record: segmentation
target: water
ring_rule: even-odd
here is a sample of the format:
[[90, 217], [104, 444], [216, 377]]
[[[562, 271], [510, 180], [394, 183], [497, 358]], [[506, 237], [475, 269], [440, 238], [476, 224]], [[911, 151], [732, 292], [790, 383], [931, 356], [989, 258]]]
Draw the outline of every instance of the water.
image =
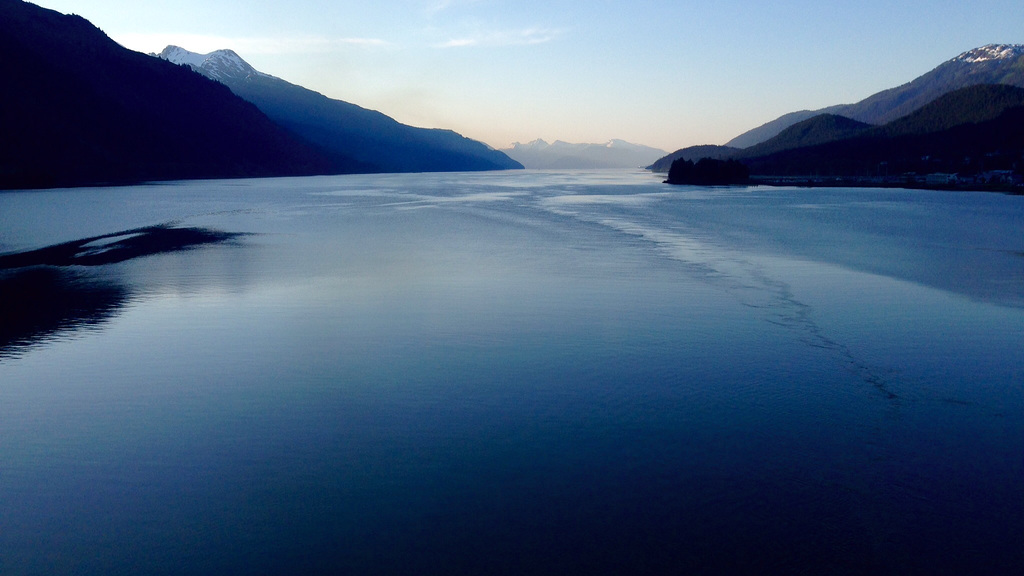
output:
[[[0, 341], [0, 574], [322, 574], [967, 573], [1020, 573], [1024, 558], [1024, 198], [990, 194], [888, 190], [668, 187], [647, 173], [607, 171], [358, 176], [190, 183], [0, 194], [0, 253], [18, 252], [160, 224], [233, 233], [228, 240], [106, 264], [0, 271], [5, 330]], [[125, 235], [88, 244], [100, 250]]]

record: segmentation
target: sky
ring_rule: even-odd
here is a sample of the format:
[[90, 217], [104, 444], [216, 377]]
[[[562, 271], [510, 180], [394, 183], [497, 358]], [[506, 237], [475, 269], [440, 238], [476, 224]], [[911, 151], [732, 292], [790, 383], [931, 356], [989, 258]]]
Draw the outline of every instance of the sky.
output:
[[991, 43], [1024, 43], [1024, 3], [1019, 0], [852, 0], [776, 0], [770, 3], [735, 0], [592, 0], [584, 3], [561, 0], [145, 0], [42, 0], [36, 3], [60, 12], [80, 14], [126, 48], [149, 53], [173, 44], [201, 54], [227, 47], [259, 70], [344, 101], [377, 110], [410, 125], [450, 129], [498, 148], [536, 139], [593, 142], [621, 139], [670, 151], [696, 144], [719, 144], [788, 112], [855, 102], [882, 90], [903, 84], [965, 51]]

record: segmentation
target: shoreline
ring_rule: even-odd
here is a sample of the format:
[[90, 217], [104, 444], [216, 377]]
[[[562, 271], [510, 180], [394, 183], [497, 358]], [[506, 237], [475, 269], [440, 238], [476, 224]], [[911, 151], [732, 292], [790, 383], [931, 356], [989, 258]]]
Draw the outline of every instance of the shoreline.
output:
[[994, 184], [959, 183], [930, 183], [922, 181], [915, 181], [911, 182], [894, 180], [882, 180], [867, 178], [827, 177], [810, 176], [802, 177], [788, 177], [750, 176], [750, 185], [761, 185], [777, 187], [800, 187], [804, 188], [821, 187], [878, 188], [890, 188], [945, 191], [974, 192], [995, 192], [1018, 196], [1024, 195], [1024, 185], [1008, 184], [1004, 183]]

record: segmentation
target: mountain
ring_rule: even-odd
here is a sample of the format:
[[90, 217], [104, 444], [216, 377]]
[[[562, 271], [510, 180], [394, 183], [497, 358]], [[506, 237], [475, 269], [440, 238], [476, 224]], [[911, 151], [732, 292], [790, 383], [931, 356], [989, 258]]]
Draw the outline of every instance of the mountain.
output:
[[816, 145], [790, 149], [743, 160], [753, 174], [779, 176], [805, 175], [859, 177], [881, 174], [950, 172], [973, 173], [985, 170], [1024, 169], [1024, 89], [1011, 86], [991, 85], [967, 87], [947, 94], [911, 114], [880, 127], [870, 128], [854, 136]]
[[328, 159], [275, 124], [252, 105], [236, 97], [223, 86], [186, 69], [121, 47], [82, 17], [60, 13], [18, 0], [0, 0], [0, 143], [0, 188], [31, 188], [176, 179], [245, 177], [317, 174], [333, 170]]
[[1024, 105], [1024, 89], [1009, 85], [995, 84], [973, 86], [956, 90], [941, 96], [932, 102], [910, 114], [871, 131], [872, 135], [893, 137], [905, 135], [931, 133], [949, 129], [964, 124], [976, 124], [995, 119], [1011, 108]]
[[703, 158], [710, 158], [716, 160], [722, 160], [730, 158], [742, 149], [732, 147], [713, 145], [698, 145], [681, 149], [659, 159], [646, 168], [651, 171], [667, 173], [675, 160], [680, 159], [695, 162]]
[[834, 106], [819, 110], [804, 110], [788, 113], [776, 119], [741, 134], [726, 143], [726, 147], [744, 149], [766, 141], [776, 136], [790, 126], [822, 114], [838, 114], [842, 106]]
[[786, 128], [782, 132], [766, 141], [739, 151], [732, 156], [735, 158], [740, 158], [762, 156], [790, 149], [812, 146], [859, 135], [872, 128], [872, 125], [834, 114], [821, 114], [804, 120]]
[[991, 44], [968, 51], [940, 65], [931, 71], [904, 85], [877, 93], [855, 104], [831, 106], [817, 111], [801, 111], [788, 114], [734, 138], [725, 145], [734, 147], [747, 148], [771, 138], [793, 124], [823, 113], [836, 114], [865, 123], [881, 125], [911, 113], [946, 93], [965, 87], [982, 84], [1003, 84], [1024, 87], [1024, 45]]
[[603, 144], [555, 142], [550, 144], [540, 139], [525, 144], [517, 143], [501, 151], [530, 169], [585, 169], [618, 168], [639, 168], [645, 166], [667, 153], [663, 150], [619, 140], [611, 140]]
[[669, 172], [676, 160], [695, 162], [705, 158], [716, 160], [738, 159], [762, 156], [788, 149], [810, 146], [853, 136], [871, 128], [871, 125], [832, 114], [821, 114], [799, 122], [785, 129], [779, 134], [766, 141], [746, 149], [735, 148], [726, 146], [703, 145], [684, 148], [659, 159], [646, 168], [655, 172]]
[[227, 86], [232, 92], [256, 106], [274, 121], [315, 145], [332, 160], [343, 163], [354, 159], [360, 172], [409, 172], [493, 170], [523, 168], [520, 164], [482, 143], [462, 136], [450, 130], [418, 128], [402, 124], [384, 114], [342, 101], [331, 99], [321, 94], [258, 71], [231, 50], [220, 50], [207, 54], [197, 54], [175, 46], [168, 46], [158, 56], [162, 59], [188, 67]]

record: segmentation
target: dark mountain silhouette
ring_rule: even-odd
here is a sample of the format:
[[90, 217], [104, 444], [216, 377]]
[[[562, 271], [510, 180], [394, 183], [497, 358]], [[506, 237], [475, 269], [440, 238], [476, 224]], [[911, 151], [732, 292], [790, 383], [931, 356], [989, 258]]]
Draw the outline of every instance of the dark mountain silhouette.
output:
[[680, 159], [695, 162], [703, 158], [708, 158], [720, 160], [730, 158], [742, 149], [724, 146], [712, 145], [698, 145], [681, 149], [659, 159], [646, 168], [651, 171], [667, 173], [674, 161]]
[[881, 127], [869, 129], [856, 136], [817, 145], [792, 149], [742, 160], [754, 175], [789, 176], [803, 175], [860, 177], [877, 175], [883, 172], [895, 174], [907, 172], [955, 172], [968, 173], [987, 170], [1019, 169], [1024, 162], [1024, 89], [1005, 86], [975, 86], [952, 92], [911, 114]]
[[0, 0], [0, 127], [0, 188], [26, 188], [133, 182], [151, 180], [299, 175], [324, 173], [338, 169], [327, 158], [274, 123], [252, 105], [234, 96], [228, 89], [186, 69], [121, 47], [83, 18], [49, 10], [18, 0]]
[[254, 104], [274, 121], [318, 146], [327, 155], [340, 163], [354, 158], [362, 172], [412, 172], [489, 170], [522, 168], [521, 164], [480, 142], [466, 138], [450, 130], [418, 128], [402, 124], [381, 113], [328, 97], [273, 76], [259, 72], [231, 50], [221, 50], [205, 55], [197, 54], [175, 46], [169, 46], [160, 53], [159, 58], [190, 67], [200, 73], [225, 85], [240, 97]]
[[[717, 159], [742, 159], [758, 176], [829, 176], [860, 177], [882, 173], [897, 174], [904, 172], [976, 172], [980, 170], [1009, 169], [1020, 163], [1022, 147], [998, 122], [1014, 122], [1013, 110], [1024, 105], [1024, 88], [1006, 85], [976, 85], [950, 92], [912, 113], [882, 126], [873, 126], [831, 114], [822, 114], [790, 126], [766, 142], [741, 150], [718, 147], [692, 147], [689, 151], [720, 153]], [[673, 159], [671, 154], [654, 165]], [[985, 141], [985, 134], [991, 134], [992, 141]]]
[[903, 135], [924, 134], [950, 129], [963, 124], [975, 124], [995, 119], [1011, 108], [1024, 105], [1024, 88], [1007, 85], [978, 85], [957, 90], [941, 96], [929, 104], [908, 115], [871, 130], [871, 135], [895, 137]]
[[872, 125], [834, 114], [822, 114], [800, 122], [787, 128], [773, 138], [751, 147], [739, 151], [731, 157], [740, 158], [762, 156], [790, 149], [812, 146], [855, 136], [871, 129]]
[[870, 124], [881, 125], [907, 115], [942, 95], [965, 87], [982, 84], [1003, 84], [1024, 87], [1024, 45], [1007, 45], [993, 44], [971, 50], [943, 63], [931, 71], [904, 85], [877, 93], [855, 104], [837, 105], [814, 111], [801, 111], [788, 114], [740, 135], [728, 142], [727, 146], [746, 148], [768, 140], [793, 124], [824, 113], [839, 115]]
[[681, 149], [656, 161], [647, 169], [657, 172], [667, 172], [676, 160], [687, 160], [694, 162], [704, 158], [719, 160], [760, 156], [788, 149], [819, 144], [855, 135], [872, 126], [836, 115], [822, 114], [802, 121], [790, 127], [767, 141], [747, 149], [734, 148], [726, 146], [704, 145]]
[[726, 143], [726, 146], [740, 149], [744, 149], [766, 141], [776, 136], [788, 127], [822, 114], [839, 114], [844, 106], [839, 105], [817, 110], [804, 110], [788, 113], [764, 124], [745, 132]]

